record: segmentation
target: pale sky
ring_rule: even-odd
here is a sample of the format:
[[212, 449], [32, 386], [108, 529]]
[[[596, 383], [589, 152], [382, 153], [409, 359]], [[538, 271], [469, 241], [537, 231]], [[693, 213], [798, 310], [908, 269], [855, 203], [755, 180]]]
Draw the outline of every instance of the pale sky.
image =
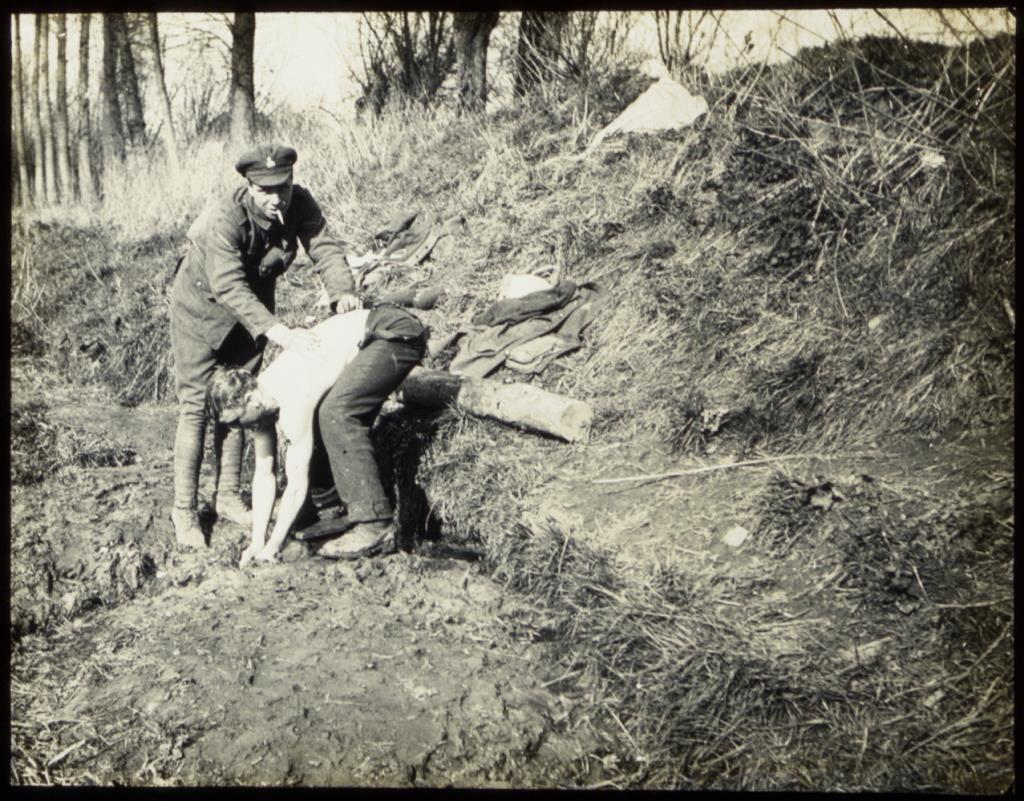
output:
[[[257, 99], [262, 108], [302, 109], [323, 106], [340, 117], [350, 116], [358, 89], [349, 76], [359, 65], [357, 38], [358, 13], [257, 13], [255, 60]], [[718, 28], [707, 18], [697, 34], [715, 42], [705, 65], [714, 72], [730, 69], [745, 59], [779, 61], [805, 46], [820, 45], [840, 35], [892, 34], [891, 23], [907, 36], [950, 42], [953, 38], [935, 11], [918, 9], [884, 9], [885, 20], [875, 11], [863, 9], [803, 10], [786, 11], [744, 10], [724, 12]], [[178, 114], [187, 96], [195, 95], [203, 82], [196, 65], [209, 64], [220, 92], [227, 83], [227, 62], [220, 60], [227, 48], [210, 49], [199, 59], [195, 48], [204, 30], [227, 42], [231, 38], [221, 15], [194, 13], [160, 13], [158, 20], [167, 45], [166, 62], [168, 83]], [[975, 35], [975, 26], [987, 34], [1015, 30], [1015, 19], [1004, 9], [972, 9], [966, 13], [945, 8], [945, 20], [968, 37]], [[636, 14], [633, 43], [657, 57], [654, 22], [650, 14]], [[79, 14], [68, 14], [68, 85], [73, 94], [76, 80]], [[94, 15], [91, 28], [92, 95], [98, 82], [102, 40], [99, 16]], [[22, 15], [22, 51], [30, 51], [34, 24], [33, 15]], [[748, 32], [752, 49], [741, 55]], [[140, 52], [135, 58], [147, 62], [148, 52]], [[505, 14], [506, 25], [515, 21], [512, 14]]]
[[[347, 100], [349, 105], [356, 89], [348, 79], [349, 69], [359, 66], [356, 38], [357, 14], [277, 13], [257, 15], [257, 81], [294, 108], [322, 103], [334, 106]], [[754, 49], [745, 56], [751, 60], [782, 61], [802, 47], [820, 45], [843, 33], [892, 35], [892, 30], [880, 14], [868, 9], [840, 9], [831, 13], [826, 10], [803, 9], [786, 11], [748, 10], [725, 11], [707, 65], [712, 72], [725, 71], [738, 65], [745, 36], [749, 31]], [[908, 37], [949, 42], [953, 38], [937, 14], [929, 9], [882, 9], [883, 16]], [[947, 22], [971, 36], [975, 25], [987, 34], [1014, 29], [1012, 16], [1002, 9], [970, 9], [970, 21], [959, 11], [946, 9]], [[657, 44], [652, 17], [638, 14], [634, 34], [635, 43], [657, 57]], [[714, 27], [708, 18], [699, 32], [710, 40]]]

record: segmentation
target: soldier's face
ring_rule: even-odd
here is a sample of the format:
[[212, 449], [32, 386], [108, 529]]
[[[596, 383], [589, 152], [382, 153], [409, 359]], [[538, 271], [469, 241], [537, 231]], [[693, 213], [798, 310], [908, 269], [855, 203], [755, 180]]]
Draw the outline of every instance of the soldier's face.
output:
[[262, 187], [250, 181], [248, 185], [248, 190], [257, 209], [268, 219], [277, 219], [285, 213], [291, 201], [293, 188], [293, 182], [290, 176], [286, 182], [272, 187]]

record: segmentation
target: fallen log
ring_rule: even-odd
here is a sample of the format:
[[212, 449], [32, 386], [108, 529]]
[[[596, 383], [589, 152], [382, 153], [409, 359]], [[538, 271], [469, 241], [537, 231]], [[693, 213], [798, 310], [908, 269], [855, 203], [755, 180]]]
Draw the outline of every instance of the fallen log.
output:
[[590, 405], [522, 383], [507, 384], [485, 379], [466, 377], [442, 371], [416, 367], [397, 390], [397, 398], [403, 403], [438, 409], [452, 404], [472, 414], [496, 419], [502, 422], [529, 430], [558, 437], [570, 442], [585, 440], [593, 414]]

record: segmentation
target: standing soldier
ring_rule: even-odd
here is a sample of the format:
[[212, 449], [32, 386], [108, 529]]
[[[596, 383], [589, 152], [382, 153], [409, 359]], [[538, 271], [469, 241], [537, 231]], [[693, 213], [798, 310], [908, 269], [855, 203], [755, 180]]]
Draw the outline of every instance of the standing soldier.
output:
[[[333, 310], [341, 314], [361, 307], [345, 255], [345, 244], [329, 235], [322, 212], [309, 190], [293, 183], [292, 167], [298, 156], [293, 148], [272, 144], [246, 153], [234, 166], [246, 181], [201, 214], [188, 231], [189, 247], [177, 269], [171, 296], [170, 329], [179, 412], [174, 449], [174, 502], [171, 516], [178, 544], [189, 548], [206, 546], [197, 515], [197, 487], [206, 427], [205, 394], [209, 377], [217, 366], [242, 367], [254, 374], [259, 370], [266, 341], [274, 342], [287, 351], [314, 351], [321, 345], [316, 336], [303, 329], [289, 329], [274, 316], [275, 279], [290, 267], [300, 241], [324, 282]], [[250, 528], [251, 512], [239, 494], [239, 478], [244, 441], [242, 431], [214, 425], [214, 448], [217, 462], [214, 506], [218, 517]]]

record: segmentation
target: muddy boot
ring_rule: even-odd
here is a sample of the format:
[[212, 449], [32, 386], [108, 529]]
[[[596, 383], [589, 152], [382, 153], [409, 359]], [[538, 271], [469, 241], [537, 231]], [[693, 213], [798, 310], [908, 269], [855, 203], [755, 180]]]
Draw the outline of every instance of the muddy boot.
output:
[[197, 512], [193, 509], [183, 509], [173, 508], [171, 514], [171, 520], [174, 527], [177, 544], [182, 547], [189, 548], [202, 548], [206, 547], [205, 537], [201, 529]]
[[392, 553], [396, 550], [396, 529], [393, 522], [358, 523], [352, 530], [341, 536], [326, 543], [318, 552], [319, 556], [331, 559], [343, 559], [347, 560], [370, 556], [384, 555]]
[[252, 522], [251, 510], [238, 493], [227, 493], [222, 495], [218, 493], [216, 498], [215, 509], [218, 520], [232, 522], [247, 529], [251, 528]]
[[356, 523], [348, 518], [338, 506], [328, 510], [320, 510], [318, 519], [305, 521], [300, 528], [294, 531], [293, 536], [296, 540], [307, 541], [326, 538], [338, 535], [353, 527]]

